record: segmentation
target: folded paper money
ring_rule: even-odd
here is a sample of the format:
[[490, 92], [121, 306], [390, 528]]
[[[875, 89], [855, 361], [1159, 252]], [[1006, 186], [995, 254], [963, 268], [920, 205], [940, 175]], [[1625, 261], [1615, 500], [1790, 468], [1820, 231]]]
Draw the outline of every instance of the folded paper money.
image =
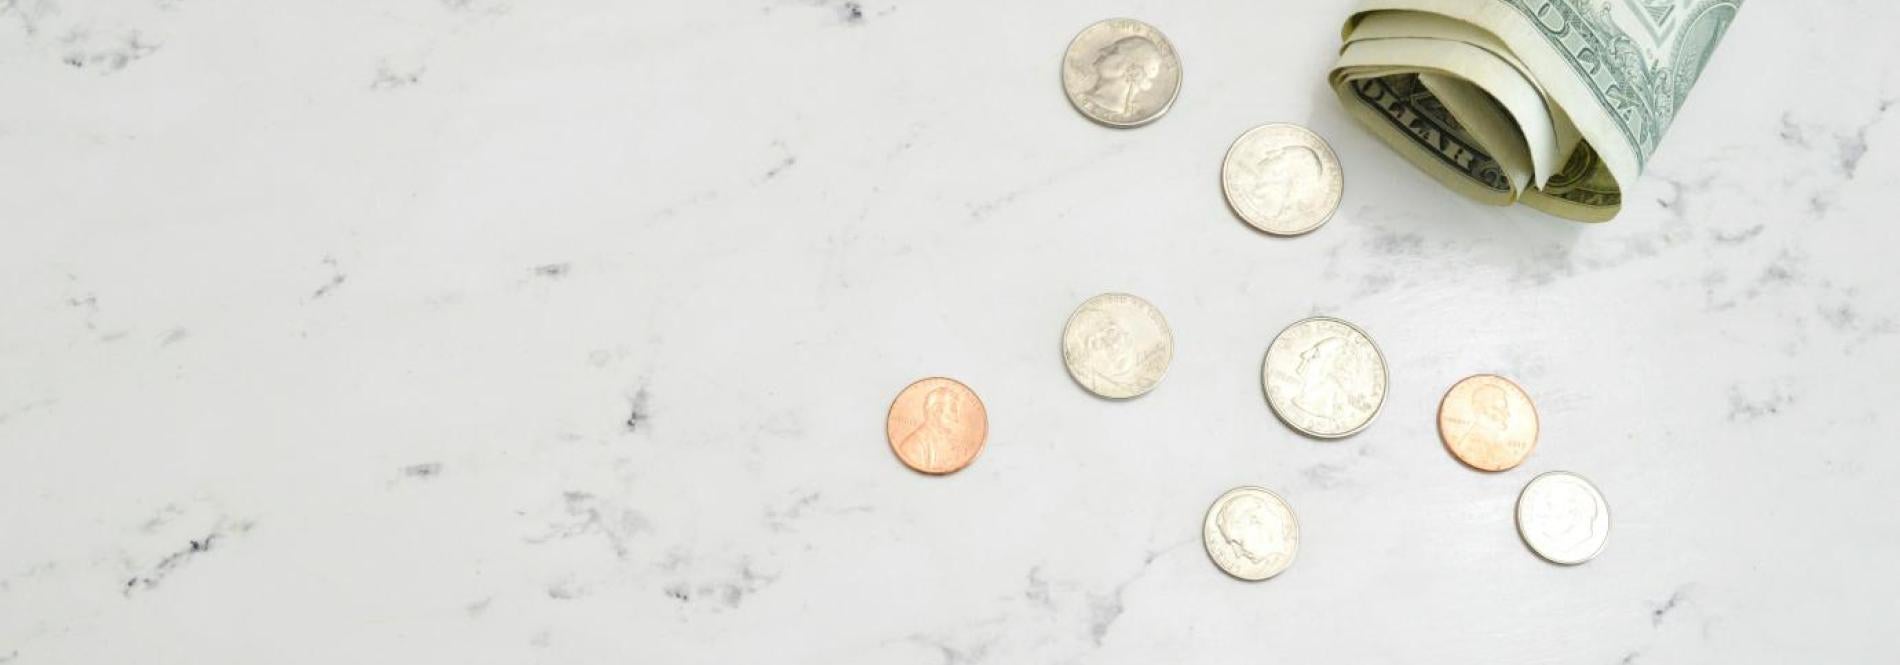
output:
[[1620, 211], [1622, 188], [1638, 177], [1742, 4], [1742, 0], [1367, 0], [1346, 20], [1340, 57], [1330, 75], [1331, 84], [1350, 113], [1393, 148], [1448, 187], [1489, 204], [1508, 205], [1519, 201], [1548, 213], [1580, 221], [1608, 221]]

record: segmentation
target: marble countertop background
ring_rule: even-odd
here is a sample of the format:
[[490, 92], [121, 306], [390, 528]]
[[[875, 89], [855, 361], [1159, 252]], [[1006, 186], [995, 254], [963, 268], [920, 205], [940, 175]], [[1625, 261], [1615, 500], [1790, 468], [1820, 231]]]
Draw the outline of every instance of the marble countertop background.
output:
[[[0, 663], [1604, 663], [1887, 663], [1900, 656], [1900, 427], [1900, 279], [1894, 197], [1900, 183], [1900, 84], [1890, 2], [1749, 2], [1618, 220], [1595, 227], [1471, 203], [1446, 191], [1352, 124], [1324, 85], [1347, 3], [352, 0], [317, 2], [0, 0], [0, 462]], [[1275, 421], [1258, 389], [1260, 354], [1281, 326], [1319, 312], [1366, 327], [1389, 357], [1390, 397], [1373, 427], [1343, 442], [1312, 442]], [[1328, 227], [1295, 240], [1260, 236], [1225, 210], [1216, 176], [1231, 139], [1263, 121], [1300, 121], [1329, 139], [1347, 169], [1346, 201]], [[1069, 108], [1056, 80], [1062, 47], [1090, 21], [1136, 15], [1165, 30], [1183, 57], [1186, 82], [1169, 116], [1129, 132], [1095, 126]], [[1123, 404], [1091, 398], [1063, 373], [1056, 340], [1072, 307], [1099, 291], [1136, 292], [1161, 307], [1176, 332], [1175, 363], [1155, 393]], [[970, 469], [942, 479], [908, 472], [884, 443], [885, 406], [907, 382], [934, 373], [959, 377], [985, 398], [992, 421], [988, 448]], [[1545, 434], [1525, 466], [1490, 476], [1463, 468], [1438, 444], [1432, 414], [1445, 387], [1478, 371], [1513, 376], [1538, 400]], [[1275, 487], [1302, 516], [1304, 548], [1290, 572], [1262, 584], [1232, 581], [1209, 562], [1196, 538], [1207, 503], [1239, 483]], [[1613, 505], [1615, 526], [1601, 558], [1571, 569], [1537, 560], [1513, 532], [1511, 502], [1531, 475], [1555, 468], [1589, 475]]]

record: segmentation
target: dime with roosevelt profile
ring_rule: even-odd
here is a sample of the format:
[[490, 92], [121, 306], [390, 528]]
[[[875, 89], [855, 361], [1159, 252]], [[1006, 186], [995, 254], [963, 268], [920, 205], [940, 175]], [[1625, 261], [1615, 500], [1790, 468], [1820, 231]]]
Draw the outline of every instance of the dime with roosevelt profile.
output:
[[1533, 552], [1552, 563], [1574, 565], [1590, 561], [1603, 550], [1610, 527], [1610, 512], [1606, 501], [1593, 483], [1579, 475], [1564, 471], [1551, 471], [1533, 478], [1523, 489], [1516, 504], [1516, 523], [1520, 536]]
[[1260, 487], [1243, 486], [1232, 489], [1222, 495], [1210, 506], [1203, 523], [1203, 542], [1210, 559], [1226, 573], [1241, 580], [1256, 581], [1267, 579], [1284, 572], [1294, 561], [1300, 545], [1300, 532], [1297, 518], [1288, 504], [1279, 495]]

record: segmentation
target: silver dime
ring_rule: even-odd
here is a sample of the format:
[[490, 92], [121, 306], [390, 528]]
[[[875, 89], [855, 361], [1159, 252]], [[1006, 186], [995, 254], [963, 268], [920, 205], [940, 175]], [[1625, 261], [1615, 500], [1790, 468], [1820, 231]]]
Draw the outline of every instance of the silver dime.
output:
[[1095, 296], [1084, 302], [1072, 313], [1063, 331], [1062, 350], [1065, 365], [1076, 382], [1097, 396], [1119, 399], [1132, 398], [1151, 391], [1164, 376], [1172, 357], [1173, 343], [1170, 329], [1159, 311], [1144, 299], [1127, 294], [1109, 293]]
[[1156, 120], [1170, 108], [1179, 90], [1182, 77], [1180, 62], [1170, 42], [1154, 27], [1135, 19], [1115, 18], [1095, 23], [1082, 30], [1070, 43], [1063, 59], [1062, 82], [1067, 97], [1080, 112], [1095, 121], [1113, 127], [1134, 127]]
[[1285, 571], [1293, 562], [1299, 549], [1300, 535], [1297, 517], [1287, 503], [1276, 494], [1263, 488], [1244, 486], [1227, 491], [1213, 503], [1204, 520], [1203, 534], [1206, 551], [1215, 564], [1227, 573], [1242, 580], [1255, 581], [1267, 579]]
[[1567, 565], [1581, 564], [1594, 558], [1604, 547], [1610, 526], [1609, 507], [1598, 489], [1587, 479], [1571, 472], [1553, 471], [1536, 476], [1523, 488], [1516, 505], [1516, 523], [1519, 534], [1532, 551], [1550, 562]]
[[1343, 192], [1343, 174], [1336, 156], [1327, 143], [1308, 129], [1294, 124], [1275, 123], [1258, 126], [1244, 133], [1234, 142], [1223, 161], [1221, 179], [1224, 194], [1232, 210], [1247, 223], [1264, 232], [1277, 235], [1299, 235], [1315, 230], [1329, 220], [1339, 206]]
[[1387, 369], [1381, 352], [1366, 333], [1350, 323], [1331, 317], [1311, 317], [1288, 326], [1271, 343], [1263, 363], [1262, 380], [1268, 403], [1281, 420], [1302, 433], [1319, 438], [1338, 438], [1351, 435], [1365, 428], [1379, 411], [1387, 391]]

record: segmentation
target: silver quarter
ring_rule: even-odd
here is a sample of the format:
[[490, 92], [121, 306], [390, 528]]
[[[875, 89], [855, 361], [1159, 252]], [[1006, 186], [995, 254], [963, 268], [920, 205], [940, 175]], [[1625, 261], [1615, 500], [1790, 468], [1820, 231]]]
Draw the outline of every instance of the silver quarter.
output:
[[1283, 123], [1272, 123], [1256, 127], [1242, 134], [1231, 146], [1223, 162], [1221, 174], [1223, 192], [1230, 207], [1240, 218], [1258, 230], [1275, 235], [1299, 235], [1313, 231], [1328, 221], [1337, 209], [1342, 198], [1344, 183], [1339, 161], [1329, 145], [1317, 135], [1302, 126]]
[[1288, 326], [1270, 344], [1262, 368], [1263, 387], [1272, 410], [1286, 424], [1307, 435], [1320, 438], [1338, 438], [1352, 435], [1365, 428], [1379, 411], [1387, 391], [1387, 368], [1381, 352], [1366, 333], [1348, 322], [1330, 317], [1310, 317]]
[[1285, 500], [1273, 492], [1259, 487], [1244, 486], [1230, 490], [1219, 497], [1209, 508], [1203, 526], [1204, 545], [1211, 560], [1222, 570], [1235, 578], [1251, 581], [1263, 580], [1284, 572], [1296, 558], [1300, 542], [1300, 532], [1297, 517]]
[[1523, 488], [1516, 505], [1516, 524], [1520, 535], [1529, 548], [1539, 556], [1553, 563], [1571, 565], [1587, 562], [1599, 554], [1605, 546], [1610, 526], [1610, 510], [1601, 493], [1591, 482], [1579, 475], [1563, 471], [1553, 471], [1536, 476]]
[[1149, 392], [1161, 381], [1171, 361], [1173, 342], [1170, 329], [1158, 309], [1140, 297], [1119, 293], [1108, 293], [1095, 296], [1081, 304], [1068, 319], [1062, 338], [1063, 359], [1069, 373], [1079, 385], [1099, 396], [1117, 399], [1132, 398]]
[[1154, 121], [1170, 108], [1178, 93], [1182, 77], [1180, 62], [1170, 42], [1154, 27], [1135, 19], [1115, 18], [1101, 21], [1086, 27], [1069, 44], [1062, 63], [1062, 84], [1068, 98], [1078, 111], [1093, 120], [1112, 127], [1134, 127]]

